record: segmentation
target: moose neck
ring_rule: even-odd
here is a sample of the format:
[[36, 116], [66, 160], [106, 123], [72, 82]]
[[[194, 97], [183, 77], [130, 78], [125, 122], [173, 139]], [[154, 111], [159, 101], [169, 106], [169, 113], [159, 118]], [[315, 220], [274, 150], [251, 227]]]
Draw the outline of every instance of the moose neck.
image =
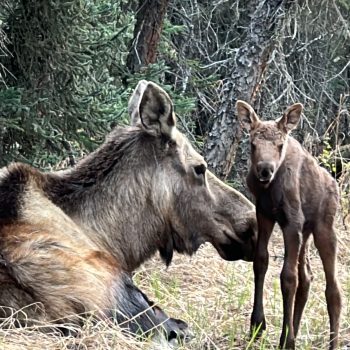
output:
[[[131, 271], [156, 252], [160, 245], [166, 244], [161, 237], [167, 237], [167, 223], [163, 220], [158, 208], [153, 205], [152, 197], [154, 190], [152, 181], [155, 158], [155, 147], [147, 134], [143, 135], [138, 130], [124, 131], [120, 129], [117, 137], [112, 138], [104, 144], [96, 151], [85, 158], [72, 170], [60, 173], [52, 173], [50, 184], [46, 190], [53, 201], [57, 205], [81, 227], [85, 230], [92, 240], [102, 249], [108, 249], [125, 269]], [[150, 152], [149, 146], [154, 150]]]

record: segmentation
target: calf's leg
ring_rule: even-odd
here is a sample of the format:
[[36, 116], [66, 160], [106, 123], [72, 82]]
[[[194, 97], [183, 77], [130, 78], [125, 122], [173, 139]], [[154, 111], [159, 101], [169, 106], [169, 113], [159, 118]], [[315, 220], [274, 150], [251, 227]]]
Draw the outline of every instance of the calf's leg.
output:
[[337, 240], [335, 232], [332, 227], [328, 228], [324, 225], [319, 224], [314, 233], [314, 239], [315, 245], [319, 252], [324, 267], [326, 282], [326, 291], [325, 291], [327, 306], [330, 322], [330, 342], [329, 349], [336, 349], [338, 345], [338, 339], [341, 308], [341, 292], [337, 277], [336, 267], [337, 251]]
[[283, 233], [285, 249], [284, 265], [281, 274], [281, 286], [283, 301], [283, 320], [282, 333], [280, 339], [280, 348], [295, 349], [295, 339], [293, 322], [294, 304], [298, 281], [298, 263], [301, 244], [301, 235], [296, 227], [287, 227], [283, 229]]
[[251, 335], [261, 336], [262, 331], [266, 329], [266, 324], [263, 305], [263, 291], [264, 281], [269, 261], [268, 244], [275, 222], [265, 217], [258, 212], [257, 214], [258, 228], [258, 237], [256, 250], [253, 263], [255, 287], [254, 296], [254, 302], [253, 311], [251, 317]]
[[298, 285], [296, 293], [294, 308], [294, 316], [293, 320], [294, 332], [295, 338], [298, 332], [301, 319], [304, 308], [307, 301], [311, 284], [312, 279], [312, 275], [308, 252], [310, 240], [309, 241], [310, 233], [304, 233], [302, 245], [300, 249], [299, 259], [298, 266]]

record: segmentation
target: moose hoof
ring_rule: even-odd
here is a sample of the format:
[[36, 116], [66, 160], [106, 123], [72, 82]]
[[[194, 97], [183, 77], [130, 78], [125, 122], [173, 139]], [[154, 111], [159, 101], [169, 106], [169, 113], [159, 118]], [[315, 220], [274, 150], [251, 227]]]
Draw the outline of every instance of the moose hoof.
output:
[[266, 323], [264, 318], [262, 321], [258, 322], [253, 322], [251, 325], [250, 333], [250, 337], [254, 339], [257, 339], [261, 337], [264, 330], [266, 330]]
[[176, 340], [182, 343], [187, 342], [188, 342], [194, 338], [193, 334], [190, 330], [187, 323], [179, 319], [170, 318], [166, 321], [167, 325], [167, 339], [169, 342], [173, 342]]
[[281, 337], [280, 342], [279, 349], [282, 349], [295, 350], [295, 339], [286, 339]]

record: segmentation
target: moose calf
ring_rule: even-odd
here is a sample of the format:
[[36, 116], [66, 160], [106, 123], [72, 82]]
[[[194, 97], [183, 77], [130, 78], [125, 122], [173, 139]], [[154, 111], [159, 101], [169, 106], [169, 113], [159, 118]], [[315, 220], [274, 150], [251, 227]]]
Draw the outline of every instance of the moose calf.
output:
[[283, 116], [275, 121], [261, 121], [251, 106], [243, 101], [236, 101], [237, 114], [242, 126], [250, 130], [251, 154], [251, 166], [247, 179], [248, 186], [256, 199], [256, 212], [258, 224], [258, 239], [254, 263], [255, 287], [254, 306], [251, 318], [251, 328], [260, 332], [266, 328], [263, 304], [263, 287], [265, 274], [267, 270], [269, 257], [267, 248], [269, 239], [275, 223], [279, 224], [283, 232], [285, 251], [284, 263], [281, 275], [281, 286], [283, 298], [283, 326], [279, 347], [294, 349], [296, 336], [298, 331], [303, 310], [308, 297], [312, 275], [308, 255], [309, 239], [312, 234], [323, 264], [326, 280], [326, 299], [330, 322], [330, 349], [337, 348], [339, 324], [341, 309], [341, 294], [336, 274], [337, 240], [334, 228], [334, 221], [338, 200], [338, 191], [336, 182], [295, 139], [289, 136], [290, 131], [296, 127], [299, 121], [303, 106], [298, 103], [291, 106], [286, 110]]

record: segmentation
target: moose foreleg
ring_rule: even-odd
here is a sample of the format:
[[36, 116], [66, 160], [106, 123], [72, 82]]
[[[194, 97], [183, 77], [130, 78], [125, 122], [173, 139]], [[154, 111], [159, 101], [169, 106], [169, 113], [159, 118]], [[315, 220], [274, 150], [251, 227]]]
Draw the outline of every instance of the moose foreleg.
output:
[[280, 278], [281, 278], [281, 286], [283, 301], [283, 322], [282, 333], [280, 339], [280, 348], [295, 349], [295, 338], [293, 320], [294, 308], [294, 304], [298, 282], [298, 262], [301, 245], [301, 233], [296, 227], [287, 227], [283, 229], [283, 233], [285, 249], [284, 263]]
[[162, 309], [157, 306], [151, 301], [147, 297], [144, 293], [135, 286], [132, 279], [129, 275], [124, 274], [118, 288], [117, 295], [117, 308], [115, 316], [116, 321], [122, 328], [127, 329], [130, 333], [135, 334], [146, 335], [158, 333], [164, 334], [168, 341], [174, 338], [186, 340], [191, 337], [187, 323], [178, 319], [169, 318]]
[[303, 234], [303, 242], [301, 247], [299, 256], [298, 273], [298, 285], [295, 300], [293, 324], [294, 328], [294, 336], [296, 337], [298, 332], [303, 311], [305, 307], [308, 297], [312, 279], [312, 273], [308, 254], [310, 233]]
[[251, 317], [251, 336], [261, 336], [262, 331], [266, 329], [266, 324], [263, 305], [263, 291], [264, 281], [269, 261], [268, 244], [275, 222], [266, 218], [261, 214], [257, 212], [258, 228], [258, 240], [253, 264], [255, 285], [254, 300], [254, 305]]

